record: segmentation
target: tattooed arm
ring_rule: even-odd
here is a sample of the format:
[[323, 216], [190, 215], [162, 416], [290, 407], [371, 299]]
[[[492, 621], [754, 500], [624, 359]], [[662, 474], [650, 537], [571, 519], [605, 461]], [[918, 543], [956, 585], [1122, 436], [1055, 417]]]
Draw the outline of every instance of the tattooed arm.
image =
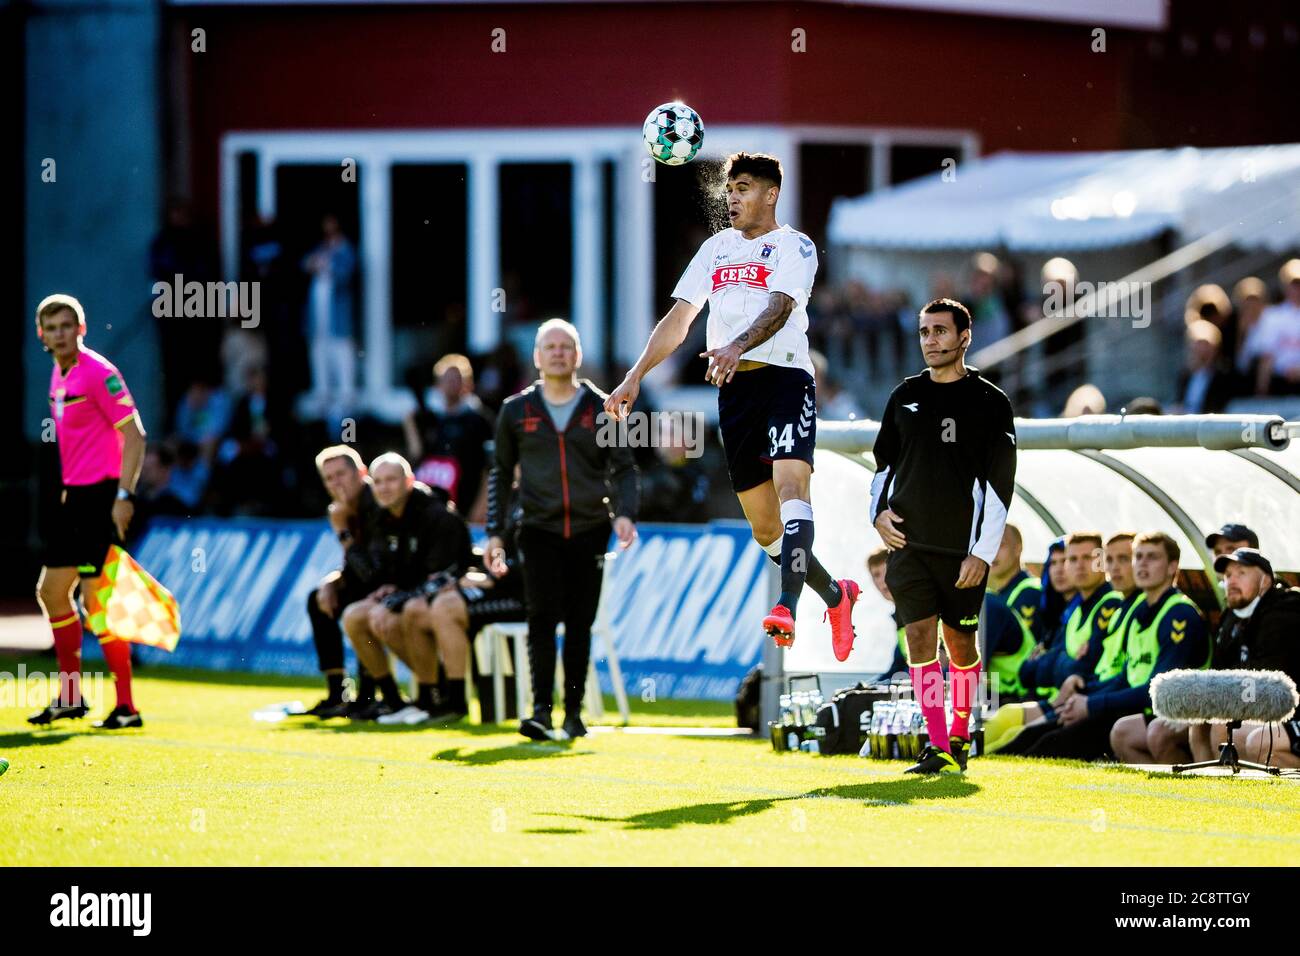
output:
[[707, 357], [711, 360], [706, 375], [706, 381], [719, 386], [731, 380], [743, 354], [770, 339], [784, 326], [796, 304], [793, 298], [781, 292], [773, 292], [770, 296], [768, 305], [758, 317], [728, 345], [701, 353], [701, 357]]

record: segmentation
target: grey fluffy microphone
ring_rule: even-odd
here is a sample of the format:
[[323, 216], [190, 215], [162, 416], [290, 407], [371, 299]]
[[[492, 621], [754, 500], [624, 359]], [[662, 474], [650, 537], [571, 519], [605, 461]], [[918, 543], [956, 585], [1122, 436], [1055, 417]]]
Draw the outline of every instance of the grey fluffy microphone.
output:
[[1150, 689], [1153, 709], [1156, 715], [1166, 719], [1189, 723], [1226, 723], [1233, 721], [1277, 722], [1289, 717], [1300, 703], [1295, 683], [1284, 672], [1251, 670], [1195, 670], [1179, 669], [1157, 675], [1151, 682]]

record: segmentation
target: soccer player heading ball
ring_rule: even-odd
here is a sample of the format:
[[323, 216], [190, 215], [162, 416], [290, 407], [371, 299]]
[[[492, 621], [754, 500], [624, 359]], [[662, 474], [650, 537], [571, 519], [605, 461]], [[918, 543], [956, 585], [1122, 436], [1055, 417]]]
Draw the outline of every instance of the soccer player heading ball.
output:
[[[963, 362], [972, 337], [970, 313], [960, 302], [937, 298], [919, 312], [920, 343], [927, 369], [904, 380], [890, 395], [873, 451], [878, 470], [871, 487], [871, 519], [889, 551], [885, 579], [896, 603], [896, 622], [906, 628], [909, 668], [915, 697], [925, 718], [929, 743], [909, 772], [927, 774], [964, 770], [969, 749], [969, 717], [976, 699], [980, 662], [976, 633], [988, 570], [1000, 546], [1013, 489], [1016, 464], [1016, 442], [1012, 408], [1006, 394]], [[937, 623], [941, 621], [949, 656], [953, 723], [947, 727], [942, 670], [938, 661]]]
[[[69, 295], [51, 295], [41, 302], [36, 311], [36, 332], [54, 361], [49, 398], [61, 463], [63, 489], [49, 534], [37, 593], [52, 628], [60, 675], [59, 696], [28, 721], [39, 726], [60, 719], [85, 717], [87, 710], [80, 688], [82, 625], [71, 596], [80, 576], [85, 591], [100, 574], [111, 543], [121, 544], [134, 510], [134, 490], [143, 459], [145, 436], [133, 399], [116, 367], [101, 355], [82, 346], [87, 326], [81, 303]], [[117, 706], [96, 728], [119, 729], [143, 725], [132, 701], [130, 647], [125, 641], [102, 635], [101, 648], [115, 681]]]
[[841, 660], [848, 658], [855, 637], [850, 616], [860, 588], [853, 580], [834, 581], [813, 555], [813, 513], [809, 498], [816, 429], [815, 386], [807, 339], [807, 307], [818, 264], [816, 246], [805, 234], [777, 223], [776, 210], [782, 178], [781, 164], [772, 155], [736, 153], [726, 163], [726, 198], [731, 226], [704, 241], [673, 291], [674, 305], [657, 325], [639, 359], [605, 403], [605, 411], [616, 419], [629, 410], [638, 396], [641, 379], [683, 343], [693, 320], [708, 301], [706, 380], [719, 387], [719, 421], [732, 484], [757, 542], [781, 568], [781, 596], [762, 624], [780, 647], [794, 642], [797, 604], [805, 580], [827, 604], [835, 655]]

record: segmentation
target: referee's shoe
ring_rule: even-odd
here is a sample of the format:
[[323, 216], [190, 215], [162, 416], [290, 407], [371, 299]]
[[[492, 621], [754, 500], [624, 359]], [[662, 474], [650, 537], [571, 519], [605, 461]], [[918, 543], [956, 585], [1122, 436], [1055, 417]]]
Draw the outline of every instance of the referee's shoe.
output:
[[27, 722], [33, 725], [47, 725], [56, 720], [65, 719], [80, 719], [86, 716], [89, 710], [84, 700], [74, 705], [62, 705], [57, 700], [51, 702], [44, 710], [28, 717]]
[[935, 775], [943, 773], [961, 773], [965, 771], [966, 765], [966, 750], [963, 748], [954, 753], [927, 744], [919, 756], [917, 763], [902, 772], [909, 774], [928, 775]]

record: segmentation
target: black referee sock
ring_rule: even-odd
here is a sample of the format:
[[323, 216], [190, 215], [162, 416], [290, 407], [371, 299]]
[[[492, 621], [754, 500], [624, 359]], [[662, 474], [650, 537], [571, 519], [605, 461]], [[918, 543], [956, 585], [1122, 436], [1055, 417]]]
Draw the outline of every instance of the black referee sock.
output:
[[417, 690], [416, 706], [427, 712], [433, 712], [437, 706], [438, 698], [438, 683], [418, 683]]

